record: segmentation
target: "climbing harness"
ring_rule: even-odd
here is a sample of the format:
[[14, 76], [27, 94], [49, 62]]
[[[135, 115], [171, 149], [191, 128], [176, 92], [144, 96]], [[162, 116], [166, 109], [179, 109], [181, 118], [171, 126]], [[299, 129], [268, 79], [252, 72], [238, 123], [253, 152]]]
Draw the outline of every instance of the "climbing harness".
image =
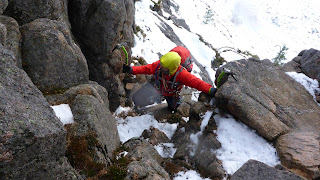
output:
[[169, 97], [172, 97], [172, 107], [174, 110], [177, 106], [178, 102], [180, 102], [180, 90], [181, 90], [183, 86], [181, 83], [177, 82], [176, 81], [177, 75], [184, 69], [182, 68], [176, 72], [174, 76], [170, 78], [170, 80], [165, 79], [164, 74], [161, 72], [160, 67], [160, 62], [159, 65], [157, 67], [153, 78], [155, 87], [158, 90], [160, 94], [162, 94], [166, 93], [172, 95]]

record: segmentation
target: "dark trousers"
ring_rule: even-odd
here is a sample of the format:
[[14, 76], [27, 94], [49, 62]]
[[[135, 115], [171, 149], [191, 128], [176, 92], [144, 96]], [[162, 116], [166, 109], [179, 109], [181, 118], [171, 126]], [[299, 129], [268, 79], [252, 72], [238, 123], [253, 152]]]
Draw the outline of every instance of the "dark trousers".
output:
[[173, 96], [164, 96], [168, 104], [168, 107], [170, 111], [176, 111], [178, 107], [179, 107], [182, 102], [182, 100], [180, 96], [177, 97]]

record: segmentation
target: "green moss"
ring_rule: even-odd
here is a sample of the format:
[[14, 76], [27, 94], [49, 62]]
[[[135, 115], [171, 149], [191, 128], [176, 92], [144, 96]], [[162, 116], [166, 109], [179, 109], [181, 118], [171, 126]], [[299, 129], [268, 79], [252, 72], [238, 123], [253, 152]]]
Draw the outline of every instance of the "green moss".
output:
[[45, 95], [51, 95], [62, 94], [68, 89], [59, 87], [52, 86], [50, 87], [49, 87], [42, 89], [41, 90], [44, 96]]
[[221, 55], [220, 53], [216, 51], [216, 55], [214, 61], [213, 59], [212, 66], [213, 68], [217, 68], [225, 62], [227, 62]]
[[135, 26], [135, 29], [134, 34], [138, 36], [139, 36], [138, 33], [140, 32], [144, 39], [146, 36], [146, 35], [143, 30], [142, 30], [140, 26]]
[[167, 159], [164, 163], [164, 167], [167, 172], [169, 172], [169, 174], [171, 178], [172, 179], [173, 179], [175, 175], [179, 172], [183, 170], [182, 167], [168, 160]]
[[113, 165], [108, 168], [107, 174], [104, 175], [100, 178], [105, 179], [121, 180], [124, 179], [127, 175], [127, 167], [122, 166], [117, 164]]
[[168, 117], [167, 121], [170, 123], [177, 123], [181, 121], [182, 120], [183, 120], [181, 115], [179, 113], [176, 113], [168, 115]]
[[138, 31], [142, 31], [143, 30], [139, 27], [141, 26], [136, 26], [136, 30], [135, 33], [140, 32]]
[[251, 52], [247, 51], [242, 51], [239, 49], [237, 49], [237, 53], [241, 55], [241, 54], [246, 56], [258, 59], [260, 59], [258, 55], [252, 54]]
[[107, 172], [108, 173], [104, 175], [103, 178], [108, 179], [120, 180], [124, 179], [127, 175], [128, 168], [127, 170], [127, 168], [128, 164], [132, 161], [128, 158], [126, 157], [121, 153], [126, 151], [126, 148], [122, 145], [114, 151], [113, 154], [115, 158], [112, 165], [108, 167]]
[[131, 162], [122, 152], [126, 151], [125, 147], [122, 145], [113, 152], [114, 159], [112, 160], [112, 164], [106, 169], [106, 165], [102, 163], [96, 161], [95, 152], [96, 147], [102, 146], [98, 142], [96, 133], [90, 132], [82, 136], [75, 135], [72, 125], [66, 126], [67, 130], [67, 149], [66, 156], [70, 162], [71, 165], [81, 174], [83, 174], [89, 179], [110, 180], [108, 179], [116, 180], [120, 180], [124, 179], [127, 175], [127, 165]]
[[95, 152], [95, 147], [101, 146], [100, 145], [97, 139], [97, 135], [95, 133], [91, 132], [86, 134], [87, 135], [80, 136], [76, 136], [73, 132], [73, 131], [71, 127], [67, 128], [67, 147], [66, 156], [70, 162], [70, 164], [82, 174], [86, 175], [88, 177], [93, 177], [97, 175], [100, 171], [103, 171], [106, 165], [102, 163], [96, 161]]

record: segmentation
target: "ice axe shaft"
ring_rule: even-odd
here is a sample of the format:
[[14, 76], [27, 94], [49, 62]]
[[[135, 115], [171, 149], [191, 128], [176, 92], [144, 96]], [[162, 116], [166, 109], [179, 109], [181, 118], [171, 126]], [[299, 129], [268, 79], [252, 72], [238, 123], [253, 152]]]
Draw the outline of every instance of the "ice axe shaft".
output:
[[117, 49], [120, 49], [121, 48], [125, 54], [126, 58], [126, 63], [124, 64], [128, 65], [129, 64], [128, 59], [128, 55], [127, 51], [124, 46], [123, 44], [118, 44], [113, 48], [112, 52]]
[[231, 75], [233, 79], [237, 81], [237, 80], [234, 75], [236, 75], [228, 69], [227, 68], [223, 68], [223, 69], [227, 75]]
[[235, 78], [233, 73], [229, 74], [237, 81], [237, 79]]

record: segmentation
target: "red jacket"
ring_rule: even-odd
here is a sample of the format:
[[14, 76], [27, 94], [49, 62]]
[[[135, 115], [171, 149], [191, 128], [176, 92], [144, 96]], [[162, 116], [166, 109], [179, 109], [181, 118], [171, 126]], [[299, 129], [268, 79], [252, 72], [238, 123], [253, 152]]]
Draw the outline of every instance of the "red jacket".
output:
[[[166, 80], [170, 81], [171, 78], [174, 77], [177, 72], [179, 72], [175, 82], [178, 82], [183, 85], [191, 87], [208, 94], [210, 89], [212, 86], [193, 75], [185, 69], [183, 68], [181, 72], [178, 71], [183, 67], [180, 65], [177, 70], [175, 74], [171, 75], [163, 75]], [[160, 60], [157, 61], [151, 64], [140, 66], [133, 66], [132, 69], [132, 74], [151, 74], [149, 75], [155, 74], [158, 69], [160, 68], [159, 63], [160, 65]], [[167, 91], [162, 91], [162, 95], [167, 96], [173, 96], [175, 95]], [[177, 89], [181, 91], [182, 86]], [[161, 82], [162, 87], [163, 89], [163, 86]], [[168, 85], [169, 87], [172, 85]]]

